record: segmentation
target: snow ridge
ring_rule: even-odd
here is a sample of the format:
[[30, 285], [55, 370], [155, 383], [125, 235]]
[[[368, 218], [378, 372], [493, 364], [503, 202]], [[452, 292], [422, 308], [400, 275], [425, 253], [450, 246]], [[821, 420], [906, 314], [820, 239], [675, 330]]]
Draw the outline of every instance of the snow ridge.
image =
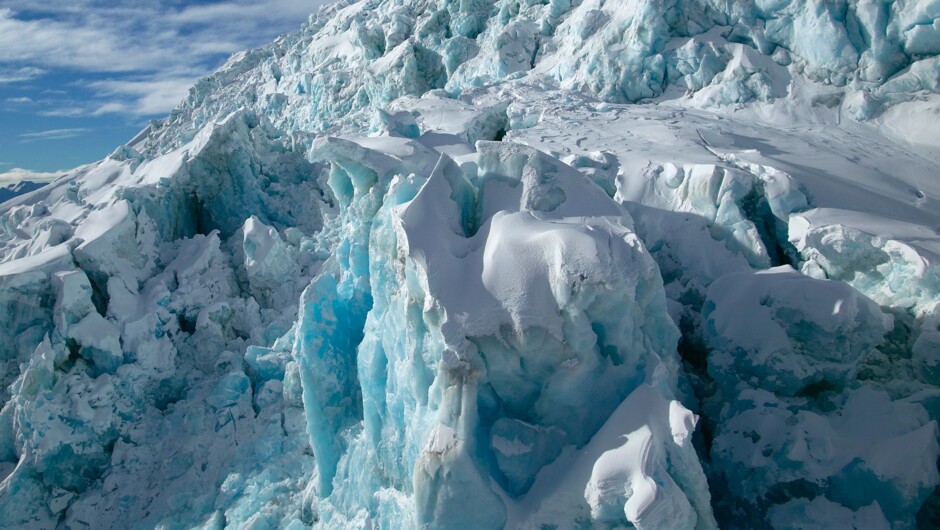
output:
[[284, 130], [325, 131], [365, 125], [373, 109], [382, 108], [399, 97], [441, 89], [454, 96], [471, 89], [522, 78], [541, 87], [580, 91], [612, 103], [671, 99], [696, 107], [738, 107], [749, 102], [800, 101], [792, 111], [822, 113], [831, 109], [857, 120], [872, 120], [897, 103], [915, 101], [938, 90], [937, 61], [940, 45], [926, 27], [938, 18], [936, 2], [875, 2], [866, 0], [793, 2], [706, 0], [635, 0], [620, 2], [554, 0], [534, 2], [502, 0], [392, 2], [343, 0], [315, 14], [299, 33], [288, 35], [263, 48], [235, 55], [220, 71], [198, 82], [183, 103], [167, 119], [154, 122], [140, 149], [150, 155], [183, 144], [205, 124], [248, 106]]

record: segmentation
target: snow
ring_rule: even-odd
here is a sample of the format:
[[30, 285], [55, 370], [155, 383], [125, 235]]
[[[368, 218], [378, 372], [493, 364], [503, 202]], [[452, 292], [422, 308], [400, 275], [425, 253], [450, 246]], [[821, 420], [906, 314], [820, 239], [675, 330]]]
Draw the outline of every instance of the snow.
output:
[[1, 204], [0, 215], [0, 519], [16, 527], [357, 528], [714, 528], [718, 526], [912, 528], [937, 520], [940, 395], [940, 196], [936, 73], [938, 2], [599, 1], [568, 2], [343, 0], [314, 15], [300, 31], [231, 58], [217, 73], [198, 82], [182, 105], [106, 158]]
[[[877, 305], [842, 282], [810, 279], [785, 265], [754, 273], [746, 272], [725, 275], [710, 285], [702, 313], [706, 321], [706, 338], [714, 352], [710, 368], [719, 385], [732, 388], [741, 380], [760, 380], [761, 387], [786, 395], [795, 395], [809, 386], [825, 383], [840, 385], [855, 376], [860, 358], [879, 345], [893, 325], [892, 317], [883, 314]], [[737, 372], [726, 383], [726, 370]]]
[[774, 528], [784, 528], [796, 523], [800, 528], [821, 530], [827, 528], [836, 527], [856, 530], [869, 529], [889, 529], [890, 525], [876, 503], [863, 507], [856, 511], [849, 509], [825, 499], [818, 497], [810, 501], [803, 499], [795, 499], [780, 507], [775, 507], [769, 515], [774, 524]]
[[[650, 387], [641, 387], [622, 402], [621, 407], [630, 411], [630, 416], [622, 418], [615, 412], [611, 419], [619, 423], [626, 440], [623, 445], [606, 450], [595, 460], [590, 479], [585, 488], [585, 497], [590, 505], [592, 518], [596, 521], [615, 522], [621, 518], [618, 512], [623, 511], [628, 521], [638, 528], [660, 528], [668, 526], [707, 528], [711, 522], [707, 520], [698, 525], [688, 500], [678, 492], [679, 486], [670, 478], [655, 477], [659, 468], [664, 467], [664, 458], [654, 445], [654, 437], [663, 437], [666, 425], [655, 425], [664, 418], [649, 419], [642, 414], [663, 414], [662, 403], [649, 402], [659, 396], [649, 397]], [[672, 400], [668, 407], [669, 430], [672, 435], [672, 442], [681, 447], [696, 422], [695, 416]], [[591, 442], [598, 445], [609, 435], [602, 427]], [[655, 436], [653, 429], [661, 431]]]

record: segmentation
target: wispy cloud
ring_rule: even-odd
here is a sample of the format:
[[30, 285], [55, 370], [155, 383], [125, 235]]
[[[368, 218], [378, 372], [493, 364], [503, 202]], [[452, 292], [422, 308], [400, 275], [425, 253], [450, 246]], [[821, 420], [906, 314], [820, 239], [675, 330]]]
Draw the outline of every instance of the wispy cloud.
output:
[[108, 79], [96, 81], [79, 81], [69, 85], [93, 95], [83, 99], [57, 94], [53, 97], [42, 97], [35, 99], [24, 97], [6, 98], [7, 108], [21, 111], [27, 109], [39, 116], [65, 118], [97, 116], [118, 114], [133, 117], [151, 116], [165, 113], [174, 108], [186, 95], [198, 76], [169, 77], [153, 76], [128, 76], [120, 79]]
[[[0, 84], [7, 84], [33, 80], [45, 74], [46, 70], [35, 67], [21, 67], [13, 68], [0, 66]], [[0, 16], [2, 16], [2, 11], [0, 11]]]
[[23, 142], [61, 140], [81, 136], [89, 132], [89, 129], [83, 128], [68, 128], [64, 129], [57, 129], [26, 133], [19, 135]]
[[51, 172], [38, 172], [20, 168], [13, 168], [8, 171], [0, 173], [0, 185], [6, 185], [23, 181], [46, 182], [54, 180], [70, 172], [72, 170], [66, 170]]
[[81, 104], [65, 104], [36, 111], [47, 116], [74, 116], [112, 114], [135, 116], [163, 114], [175, 107], [195, 80], [211, 71], [230, 53], [267, 42], [279, 33], [297, 29], [306, 17], [331, 0], [230, 0], [184, 7], [176, 0], [128, 0], [118, 3], [108, 0], [79, 0], [39, 3], [34, 0], [5, 0], [0, 11], [0, 83], [27, 82], [54, 70], [94, 74], [97, 80], [85, 86], [93, 91]]
[[142, 46], [143, 39], [122, 39], [122, 36], [131, 37], [127, 21], [102, 19], [100, 12], [60, 19], [55, 17], [23, 19], [18, 18], [12, 9], [4, 8], [0, 10], [0, 63], [28, 63], [54, 68], [66, 68], [90, 72], [126, 72], [170, 66], [173, 62], [171, 53], [163, 53], [158, 42], [151, 46]]
[[48, 117], [80, 117], [92, 114], [88, 108], [80, 106], [65, 106], [63, 107], [46, 109], [37, 112], [38, 115]]
[[143, 116], [166, 112], [176, 106], [186, 95], [189, 89], [196, 81], [197, 77], [164, 78], [156, 77], [135, 79], [115, 80], [107, 80], [90, 83], [89, 86], [110, 101], [95, 109], [93, 114], [97, 115], [115, 113]]

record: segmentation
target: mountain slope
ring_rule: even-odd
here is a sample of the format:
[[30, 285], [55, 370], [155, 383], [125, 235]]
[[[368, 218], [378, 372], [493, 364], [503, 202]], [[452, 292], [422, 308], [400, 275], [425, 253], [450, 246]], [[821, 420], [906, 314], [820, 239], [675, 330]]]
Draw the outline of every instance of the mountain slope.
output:
[[938, 175], [938, 2], [630, 1], [341, 1], [316, 14], [300, 32], [239, 55], [195, 86], [180, 107], [103, 160], [0, 207], [0, 299], [4, 303], [0, 382], [0, 519], [18, 527], [241, 527], [616, 528], [811, 527], [815, 525], [908, 528], [937, 523], [940, 383], [940, 183]]

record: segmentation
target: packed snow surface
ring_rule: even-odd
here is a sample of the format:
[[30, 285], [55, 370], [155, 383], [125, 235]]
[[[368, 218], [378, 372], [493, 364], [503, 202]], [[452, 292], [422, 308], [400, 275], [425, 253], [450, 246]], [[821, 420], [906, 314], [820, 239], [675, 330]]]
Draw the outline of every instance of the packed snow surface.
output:
[[940, 526], [940, 96], [940, 5], [939, 1], [561, 0], [343, 0], [312, 16], [307, 26], [263, 48], [234, 55], [216, 74], [199, 81], [179, 107], [106, 158], [0, 204], [0, 526], [15, 528], [643, 528], [932, 528]]

